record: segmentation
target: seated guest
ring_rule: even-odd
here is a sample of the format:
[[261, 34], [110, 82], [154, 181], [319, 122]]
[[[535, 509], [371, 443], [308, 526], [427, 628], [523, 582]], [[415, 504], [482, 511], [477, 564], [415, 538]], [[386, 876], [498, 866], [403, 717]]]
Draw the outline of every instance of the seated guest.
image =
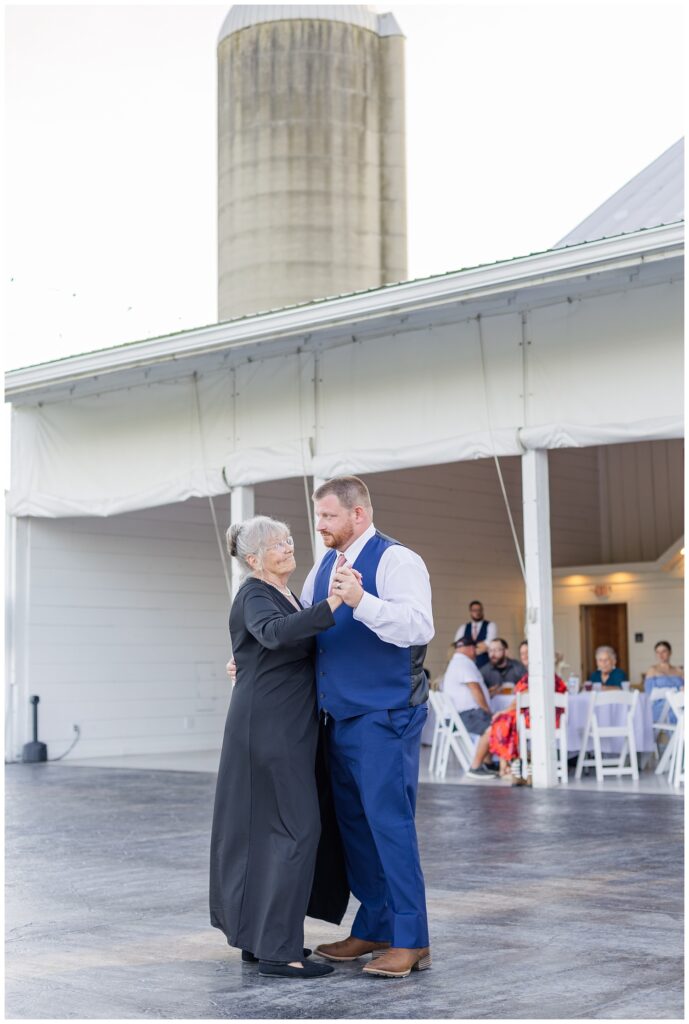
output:
[[[672, 648], [668, 641], [661, 640], [655, 645], [654, 650], [656, 657], [656, 663], [649, 667], [644, 674], [645, 680], [644, 688], [646, 692], [655, 687], [663, 687], [682, 688], [684, 684], [683, 669], [670, 663]], [[647, 685], [651, 681], [651, 686]]]
[[[507, 709], [494, 715], [489, 733], [489, 750], [500, 758], [500, 775], [511, 775], [510, 762], [519, 755], [519, 745], [515, 699]], [[519, 649], [523, 664], [527, 667], [527, 671], [517, 683], [514, 689], [515, 694], [528, 691], [528, 642], [523, 641]], [[559, 693], [567, 693], [567, 687], [563, 680], [555, 673], [554, 678], [555, 691]], [[526, 727], [530, 728], [530, 720], [529, 709], [524, 709]], [[556, 707], [556, 729], [558, 725], [563, 709]]]
[[591, 673], [589, 681], [593, 683], [603, 683], [603, 689], [620, 688], [623, 681], [627, 681], [627, 676], [622, 669], [616, 667], [617, 656], [614, 648], [605, 645], [596, 648], [595, 655], [597, 670]]
[[488, 750], [488, 738], [491, 722], [491, 713], [488, 693], [481, 674], [474, 661], [474, 647], [461, 639], [455, 644], [455, 652], [449, 663], [444, 676], [443, 691], [448, 695], [464, 725], [469, 733], [481, 736], [474, 758], [467, 776], [482, 781], [494, 780], [498, 775], [488, 765], [483, 763], [486, 758], [492, 763]]
[[555, 654], [555, 672], [563, 678], [571, 672], [572, 667], [566, 662], [564, 654], [556, 651]]
[[497, 625], [493, 622], [485, 620], [483, 607], [481, 601], [475, 600], [469, 603], [470, 620], [459, 627], [454, 636], [455, 643], [460, 639], [475, 646], [476, 652], [476, 663], [479, 668], [488, 663], [488, 643], [497, 637]]
[[524, 665], [525, 669], [528, 668], [528, 643], [525, 639], [520, 643], [519, 650], [519, 658], [520, 662]]
[[[655, 688], [661, 688], [684, 689], [684, 680], [682, 668], [671, 664], [672, 649], [669, 642], [660, 640], [655, 646], [654, 651], [657, 659], [656, 663], [649, 667], [644, 674], [644, 692], [649, 693]], [[652, 714], [654, 723], [659, 721], [665, 705], [665, 700], [657, 700], [653, 702]], [[670, 711], [668, 721], [671, 725], [676, 723], [674, 712]]]
[[481, 673], [491, 696], [495, 695], [507, 684], [513, 684], [523, 677], [526, 667], [520, 662], [507, 656], [508, 648], [507, 642], [501, 638], [497, 638], [489, 643], [488, 647], [489, 663], [481, 667]]

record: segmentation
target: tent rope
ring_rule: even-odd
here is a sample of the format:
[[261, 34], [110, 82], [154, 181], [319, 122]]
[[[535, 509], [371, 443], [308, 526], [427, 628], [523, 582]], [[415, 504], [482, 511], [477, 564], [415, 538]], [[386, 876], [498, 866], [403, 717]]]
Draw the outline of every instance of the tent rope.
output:
[[[209, 493], [208, 499], [217, 542], [220, 554], [222, 567], [229, 597], [232, 598], [232, 586], [224, 548], [216, 514], [213, 498]], [[206, 478], [206, 489], [209, 490], [207, 474], [205, 445], [200, 402], [198, 390], [198, 376], [195, 370], [192, 376], [193, 384], [193, 390], [202, 458], [203, 471]]]
[[477, 318], [478, 335], [482, 373], [482, 381], [488, 431], [493, 458], [511, 530], [517, 558], [526, 589], [527, 599], [529, 607], [533, 606], [526, 574], [525, 565], [509, 501], [499, 460], [495, 450], [490, 409], [488, 398], [483, 332], [482, 327], [482, 317], [478, 313]]
[[[312, 556], [315, 563], [317, 557], [315, 533], [315, 525], [313, 515], [310, 489], [308, 482], [308, 476], [305, 457], [305, 442], [310, 442], [310, 437], [304, 433], [304, 414], [305, 410], [303, 398], [302, 383], [301, 351], [297, 361], [297, 377], [299, 414], [302, 467], [302, 472], [310, 544], [312, 549]], [[316, 385], [314, 381], [314, 418], [318, 415], [315, 401], [315, 389]], [[316, 379], [318, 371], [316, 365], [313, 372]]]

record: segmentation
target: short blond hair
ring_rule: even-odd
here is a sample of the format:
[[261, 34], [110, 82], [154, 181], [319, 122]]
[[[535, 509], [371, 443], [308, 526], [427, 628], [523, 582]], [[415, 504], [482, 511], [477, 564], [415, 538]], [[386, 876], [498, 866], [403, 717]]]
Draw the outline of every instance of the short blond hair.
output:
[[313, 500], [317, 501], [329, 495], [335, 495], [342, 506], [350, 510], [358, 505], [370, 510], [372, 506], [369, 490], [364, 482], [356, 476], [346, 476], [334, 478], [317, 487], [312, 496]]

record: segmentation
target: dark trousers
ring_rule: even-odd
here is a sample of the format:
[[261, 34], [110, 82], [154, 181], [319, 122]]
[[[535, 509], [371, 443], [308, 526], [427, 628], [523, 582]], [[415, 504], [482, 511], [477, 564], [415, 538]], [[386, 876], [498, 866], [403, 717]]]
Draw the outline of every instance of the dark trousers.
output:
[[352, 928], [352, 935], [365, 940], [390, 942], [396, 948], [422, 948], [429, 944], [424, 882], [420, 864], [414, 816], [418, 778], [421, 732], [427, 716], [426, 704], [417, 707], [375, 712], [339, 721], [329, 720], [329, 751], [333, 797], [344, 849], [348, 880], [352, 892], [361, 904]]

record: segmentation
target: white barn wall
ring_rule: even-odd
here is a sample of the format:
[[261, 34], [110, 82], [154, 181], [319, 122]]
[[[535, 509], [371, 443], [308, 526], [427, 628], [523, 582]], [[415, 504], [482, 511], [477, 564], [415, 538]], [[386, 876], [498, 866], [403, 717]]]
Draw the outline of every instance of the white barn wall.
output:
[[[30, 576], [30, 611], [26, 668], [18, 688], [18, 698], [27, 710], [29, 695], [39, 694], [39, 737], [48, 744], [50, 758], [66, 750], [73, 738], [73, 723], [80, 725], [81, 739], [70, 758], [149, 752], [219, 748], [230, 691], [224, 670], [229, 650], [227, 623], [229, 602], [207, 499], [192, 499], [188, 502], [105, 518], [31, 519]], [[215, 498], [221, 524], [227, 520], [229, 499]]]

